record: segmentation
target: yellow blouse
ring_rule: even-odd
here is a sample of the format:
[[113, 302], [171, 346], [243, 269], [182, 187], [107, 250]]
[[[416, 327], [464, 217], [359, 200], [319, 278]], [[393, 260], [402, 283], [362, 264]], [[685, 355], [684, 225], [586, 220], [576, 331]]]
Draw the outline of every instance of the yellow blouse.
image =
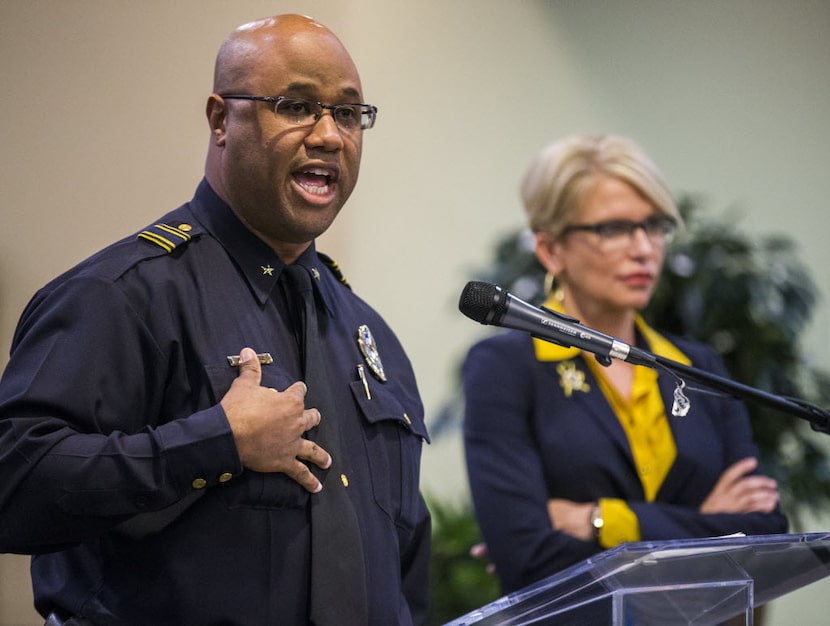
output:
[[[566, 348], [534, 338], [534, 346], [537, 359], [541, 361], [566, 361], [581, 355], [590, 370], [595, 377], [601, 390], [625, 430], [647, 502], [654, 500], [676, 457], [676, 447], [657, 382], [658, 372], [646, 367], [636, 367], [630, 398], [624, 397], [611, 383], [604, 370], [591, 353], [585, 353], [577, 348]], [[600, 531], [599, 542], [602, 547], [609, 548], [624, 542], [641, 540], [638, 518], [622, 499], [601, 498], [599, 502], [604, 523]], [[652, 353], [689, 365], [691, 361], [664, 337], [649, 327], [638, 314], [635, 321], [636, 327], [645, 339]], [[551, 297], [544, 306], [563, 313], [558, 302]], [[567, 387], [564, 392], [569, 395]]]

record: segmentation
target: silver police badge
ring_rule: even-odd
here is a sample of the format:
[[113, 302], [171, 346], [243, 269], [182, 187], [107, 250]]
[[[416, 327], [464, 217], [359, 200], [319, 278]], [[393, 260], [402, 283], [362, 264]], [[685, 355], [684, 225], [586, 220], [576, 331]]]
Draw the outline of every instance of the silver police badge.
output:
[[381, 359], [372, 333], [367, 325], [361, 325], [358, 329], [358, 335], [357, 339], [358, 345], [370, 369], [376, 378], [382, 382], [386, 382], [386, 377]]

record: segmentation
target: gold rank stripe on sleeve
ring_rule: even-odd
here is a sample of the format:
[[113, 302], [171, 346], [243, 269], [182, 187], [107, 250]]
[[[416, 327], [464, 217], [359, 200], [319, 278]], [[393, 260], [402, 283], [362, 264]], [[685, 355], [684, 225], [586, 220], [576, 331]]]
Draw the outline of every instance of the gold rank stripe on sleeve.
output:
[[139, 233], [138, 237], [146, 240], [162, 248], [168, 253], [172, 252], [178, 245], [185, 243], [191, 239], [191, 235], [182, 228], [177, 227], [164, 224], [155, 224], [155, 225]]

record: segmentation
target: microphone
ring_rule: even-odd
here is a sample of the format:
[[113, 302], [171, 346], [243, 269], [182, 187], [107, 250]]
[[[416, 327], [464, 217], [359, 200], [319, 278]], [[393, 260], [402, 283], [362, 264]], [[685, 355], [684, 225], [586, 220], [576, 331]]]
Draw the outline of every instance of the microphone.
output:
[[538, 308], [516, 297], [495, 284], [470, 280], [463, 290], [459, 302], [459, 310], [466, 316], [484, 325], [494, 325], [528, 332], [534, 337], [565, 347], [576, 347], [594, 354], [601, 364], [609, 366], [613, 357], [637, 365], [653, 367], [657, 364], [656, 355], [629, 345], [615, 338], [580, 324], [578, 320], [543, 307]]

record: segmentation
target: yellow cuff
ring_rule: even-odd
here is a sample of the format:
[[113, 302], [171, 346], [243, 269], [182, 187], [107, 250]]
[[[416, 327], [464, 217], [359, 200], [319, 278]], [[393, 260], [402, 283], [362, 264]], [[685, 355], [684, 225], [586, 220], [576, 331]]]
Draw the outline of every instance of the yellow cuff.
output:
[[641, 537], [638, 519], [635, 514], [622, 499], [602, 498], [599, 502], [603, 524], [599, 532], [599, 545], [604, 548], [611, 548], [622, 543], [639, 541]]

